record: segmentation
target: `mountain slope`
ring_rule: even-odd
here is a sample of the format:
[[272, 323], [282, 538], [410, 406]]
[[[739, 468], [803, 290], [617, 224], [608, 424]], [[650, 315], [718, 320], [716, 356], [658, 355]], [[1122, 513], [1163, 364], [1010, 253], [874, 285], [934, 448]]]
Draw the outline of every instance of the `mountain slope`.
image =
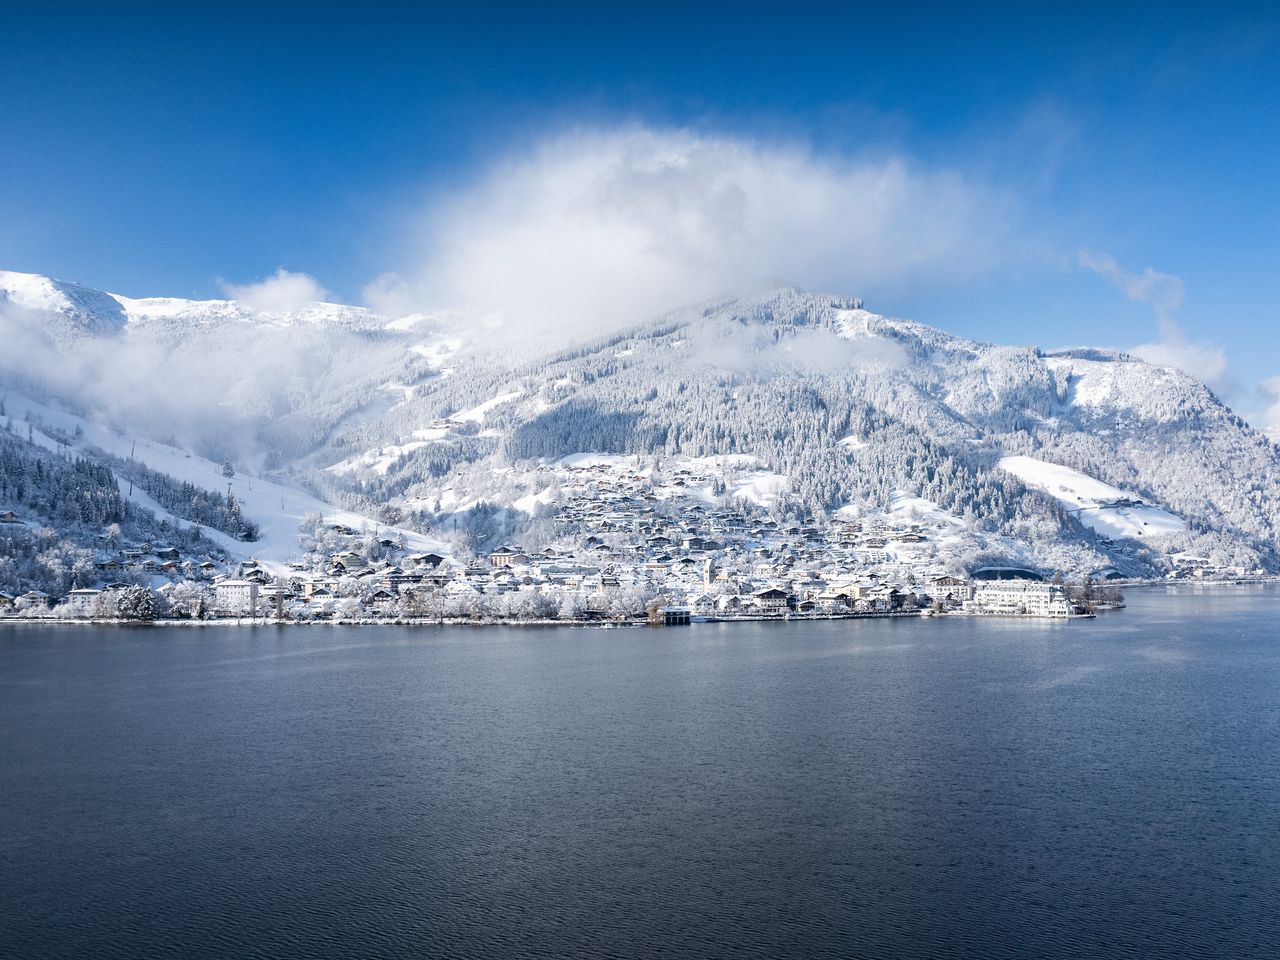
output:
[[[578, 453], [667, 457], [749, 453], [791, 481], [787, 505], [809, 516], [827, 513], [849, 503], [885, 504], [900, 490], [920, 494], [983, 531], [1026, 541], [1043, 549], [1065, 541], [1081, 543], [1107, 562], [1148, 574], [1160, 569], [1163, 554], [1191, 544], [1224, 552], [1240, 562], [1275, 564], [1280, 514], [1280, 474], [1274, 445], [1233, 416], [1204, 386], [1176, 370], [1155, 367], [1122, 354], [1092, 351], [1047, 354], [1034, 348], [978, 344], [922, 325], [870, 314], [853, 301], [783, 289], [764, 297], [691, 308], [622, 335], [514, 369], [482, 365], [450, 379], [343, 438], [361, 449], [374, 436], [426, 441], [379, 459], [377, 471], [342, 473], [348, 485], [374, 500], [393, 498], [434, 502], [441, 490], [466, 482], [482, 496], [509, 503], [535, 491], [517, 482], [522, 466]], [[1123, 529], [1095, 530], [1050, 496], [999, 468], [1001, 459], [1015, 454], [1047, 459], [1184, 519], [1148, 542], [1116, 545]], [[485, 410], [477, 430], [460, 420]], [[517, 468], [493, 481], [486, 475], [511, 465]]]
[[[824, 522], [838, 512], [890, 510], [915, 498], [956, 522], [949, 549], [967, 564], [1013, 552], [1048, 569], [1083, 571], [1113, 567], [1134, 575], [1158, 575], [1178, 551], [1216, 556], [1224, 565], [1280, 567], [1280, 465], [1276, 448], [1187, 375], [1110, 351], [1053, 352], [973, 342], [918, 323], [875, 315], [855, 300], [788, 289], [690, 307], [601, 340], [539, 358], [527, 344], [512, 361], [501, 347], [519, 331], [428, 317], [393, 320], [358, 309], [315, 304], [284, 316], [258, 313], [232, 301], [132, 300], [21, 275], [0, 274], [10, 329], [65, 327], [82, 331], [74, 344], [55, 338], [0, 370], [9, 381], [62, 400], [88, 424], [102, 422], [257, 473], [287, 488], [309, 484], [327, 501], [369, 515], [410, 517], [447, 529], [500, 521], [512, 537], [539, 528], [564, 505], [574, 455], [619, 458], [660, 479], [677, 463], [714, 462], [697, 497], [688, 485], [670, 495], [708, 502], [754, 499], [779, 515]], [[103, 375], [71, 381], [48, 368], [60, 364]], [[1060, 471], [1008, 470], [1029, 458]]]

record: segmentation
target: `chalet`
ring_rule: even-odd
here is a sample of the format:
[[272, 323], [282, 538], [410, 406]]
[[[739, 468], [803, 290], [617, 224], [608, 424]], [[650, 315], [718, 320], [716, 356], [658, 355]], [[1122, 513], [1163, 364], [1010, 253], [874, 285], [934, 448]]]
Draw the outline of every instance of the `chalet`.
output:
[[529, 557], [525, 554], [511, 547], [502, 547], [489, 554], [488, 561], [492, 567], [505, 567], [528, 563]]
[[822, 608], [835, 612], [852, 610], [855, 598], [846, 590], [836, 589], [828, 589], [818, 593], [814, 598]]
[[719, 611], [727, 615], [733, 615], [741, 613], [744, 608], [744, 602], [742, 597], [735, 595], [724, 595], [716, 598], [716, 606]]
[[702, 593], [703, 594], [690, 595], [687, 600], [688, 606], [695, 615], [702, 616], [709, 616], [714, 614], [716, 609], [715, 598], [708, 594]]
[[21, 525], [25, 522], [19, 519], [14, 511], [9, 510], [9, 511], [0, 512], [0, 524], [14, 524]]
[[180, 559], [180, 552], [177, 548], [166, 546], [157, 546], [153, 553], [158, 560], [169, 560], [176, 561]]
[[331, 560], [334, 566], [340, 566], [345, 570], [355, 570], [362, 569], [368, 565], [368, 563], [364, 556], [354, 551], [347, 550], [332, 555]]
[[259, 594], [259, 604], [267, 607], [276, 613], [283, 613], [284, 608], [297, 599], [296, 593], [286, 585], [276, 584], [264, 587]]
[[333, 595], [338, 589], [338, 579], [315, 576], [301, 579], [297, 582], [295, 589], [299, 590], [304, 597], [309, 597], [322, 593], [326, 595]]
[[37, 591], [30, 591], [18, 597], [15, 602], [15, 607], [20, 603], [26, 607], [44, 609], [49, 606], [49, 596], [43, 592]]
[[791, 604], [791, 598], [788, 592], [779, 588], [773, 587], [760, 590], [752, 594], [756, 606], [764, 612], [778, 613], [785, 612]]
[[0, 610], [11, 609], [14, 605], [14, 598], [4, 593], [0, 593]]
[[379, 577], [389, 590], [397, 592], [404, 588], [421, 583], [423, 579], [422, 575], [413, 573], [407, 573], [396, 568], [382, 572]]
[[473, 584], [464, 580], [453, 580], [444, 587], [444, 591], [447, 595], [454, 596], [471, 597], [479, 595], [482, 592]]
[[368, 597], [367, 605], [378, 610], [386, 610], [396, 602], [396, 595], [385, 589], [381, 589], [376, 591]]
[[960, 603], [972, 599], [973, 591], [967, 581], [951, 576], [934, 577], [929, 581], [930, 593], [933, 597], [941, 601], [948, 601], [954, 603]]

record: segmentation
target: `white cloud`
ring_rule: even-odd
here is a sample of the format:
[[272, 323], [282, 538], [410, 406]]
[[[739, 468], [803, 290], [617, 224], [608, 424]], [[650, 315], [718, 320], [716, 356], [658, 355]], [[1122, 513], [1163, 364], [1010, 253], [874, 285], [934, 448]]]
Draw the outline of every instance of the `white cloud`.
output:
[[1229, 365], [1223, 349], [1214, 346], [1189, 342], [1175, 330], [1156, 341], [1131, 348], [1130, 352], [1149, 363], [1177, 368], [1215, 389], [1222, 389], [1230, 384]]
[[823, 158], [799, 146], [766, 144], [740, 138], [631, 126], [601, 130], [580, 130], [551, 138], [527, 153], [498, 162], [468, 188], [434, 205], [420, 226], [421, 245], [418, 259], [400, 271], [405, 280], [380, 278], [365, 295], [370, 303], [383, 301], [391, 289], [401, 310], [407, 301], [504, 315], [524, 334], [544, 340], [589, 336], [690, 303], [782, 282], [861, 295], [918, 281], [935, 282], [969, 274], [999, 260], [1014, 215], [1010, 199], [953, 171], [923, 169], [903, 159]]
[[377, 312], [390, 317], [402, 317], [414, 311], [416, 306], [412, 289], [404, 279], [394, 272], [388, 272], [380, 275], [363, 287], [362, 300], [367, 307]]
[[1280, 443], [1280, 376], [1276, 376], [1264, 381], [1258, 389], [1268, 406], [1259, 419], [1259, 425], [1275, 442]]
[[1182, 280], [1177, 276], [1157, 271], [1149, 267], [1137, 274], [1122, 270], [1110, 255], [1085, 250], [1078, 253], [1078, 261], [1080, 265], [1094, 271], [1108, 280], [1131, 300], [1151, 304], [1163, 326], [1167, 322], [1177, 322], [1172, 318], [1183, 302], [1184, 290]]
[[1182, 332], [1176, 313], [1183, 303], [1184, 289], [1181, 278], [1146, 267], [1140, 274], [1126, 271], [1109, 255], [1086, 251], [1079, 251], [1078, 264], [1104, 277], [1133, 301], [1150, 304], [1157, 315], [1159, 339], [1131, 348], [1130, 352], [1150, 363], [1178, 368], [1211, 387], [1222, 389], [1231, 386], [1229, 366], [1224, 350], [1214, 345], [1189, 341]]
[[257, 282], [241, 285], [219, 280], [218, 285], [226, 297], [242, 302], [253, 309], [270, 313], [283, 313], [327, 298], [329, 294], [314, 277], [304, 273], [287, 271], [282, 266], [272, 275]]

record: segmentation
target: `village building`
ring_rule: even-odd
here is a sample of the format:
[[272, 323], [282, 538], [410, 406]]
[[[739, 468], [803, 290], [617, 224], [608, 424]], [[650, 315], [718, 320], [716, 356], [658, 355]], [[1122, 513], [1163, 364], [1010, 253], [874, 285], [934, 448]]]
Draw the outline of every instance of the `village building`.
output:
[[259, 583], [247, 580], [224, 580], [215, 584], [216, 606], [219, 612], [231, 615], [247, 615], [256, 612], [259, 592]]
[[994, 615], [1006, 615], [1063, 618], [1071, 616], [1073, 612], [1072, 605], [1060, 587], [1042, 581], [1020, 580], [992, 580], [978, 584], [967, 607], [975, 612]]
[[488, 561], [492, 567], [505, 567], [528, 563], [530, 558], [520, 551], [510, 547], [502, 547], [489, 554]]
[[93, 616], [98, 598], [102, 591], [88, 588], [78, 588], [69, 591], [66, 601], [67, 612], [69, 616], [87, 618]]

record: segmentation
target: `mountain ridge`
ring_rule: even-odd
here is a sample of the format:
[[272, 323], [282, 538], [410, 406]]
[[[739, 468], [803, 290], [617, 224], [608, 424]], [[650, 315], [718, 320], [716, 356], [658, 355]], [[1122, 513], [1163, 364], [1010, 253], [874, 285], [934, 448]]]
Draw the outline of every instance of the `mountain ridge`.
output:
[[[233, 301], [119, 298], [45, 278], [0, 272], [0, 300], [23, 307], [18, 323], [81, 324], [80, 351], [121, 341], [163, 361], [199, 349], [214, 402], [191, 422], [185, 445], [369, 516], [411, 516], [424, 527], [488, 526], [487, 536], [548, 537], [545, 514], [558, 508], [547, 466], [578, 455], [640, 458], [644, 463], [750, 455], [771, 481], [769, 508], [826, 523], [842, 509], [877, 509], [897, 497], [919, 497], [965, 525], [964, 544], [954, 547], [958, 563], [1002, 550], [1050, 569], [1115, 569], [1146, 577], [1168, 572], [1178, 554], [1216, 552], [1227, 564], [1275, 569], [1280, 559], [1280, 464], [1274, 444], [1231, 412], [1207, 387], [1174, 368], [1154, 366], [1122, 352], [1083, 347], [1055, 350], [978, 342], [921, 323], [874, 314], [853, 298], [787, 288], [695, 305], [556, 351], [503, 350], [520, 328], [417, 319], [406, 324], [361, 308], [301, 308], [284, 321]], [[1159, 535], [1116, 539], [1082, 523], [1053, 494], [999, 466], [1009, 457], [1024, 457], [1072, 471], [1178, 519]], [[97, 399], [62, 383], [48, 393], [92, 416], [113, 416]], [[161, 439], [149, 423], [119, 421], [113, 425]], [[732, 471], [711, 485], [732, 500]], [[303, 323], [309, 335], [301, 343], [290, 331]], [[54, 338], [53, 359], [67, 347]]]

